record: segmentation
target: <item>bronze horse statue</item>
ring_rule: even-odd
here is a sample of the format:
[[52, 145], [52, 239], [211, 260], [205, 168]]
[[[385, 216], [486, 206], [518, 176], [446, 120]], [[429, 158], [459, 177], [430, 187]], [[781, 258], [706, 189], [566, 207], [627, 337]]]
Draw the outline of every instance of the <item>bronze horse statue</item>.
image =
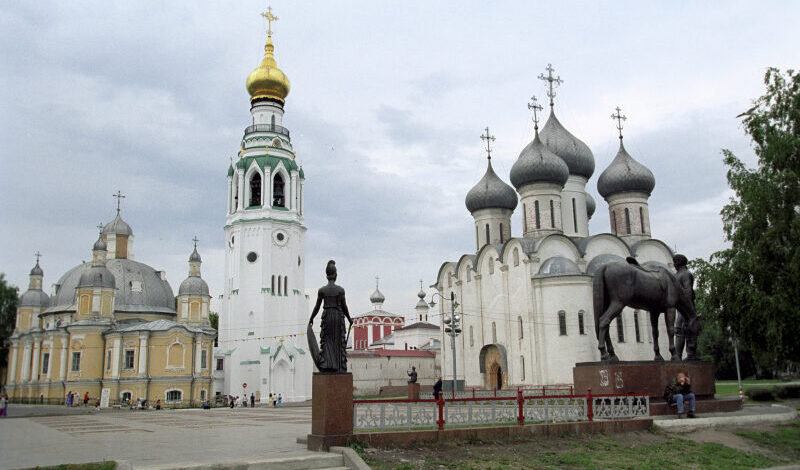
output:
[[664, 361], [660, 354], [658, 340], [658, 318], [661, 313], [665, 313], [671, 360], [680, 361], [680, 356], [676, 353], [674, 341], [674, 330], [676, 310], [683, 316], [690, 337], [695, 341], [687, 341], [687, 360], [696, 360], [696, 339], [699, 329], [699, 324], [691, 294], [682, 288], [675, 275], [670, 270], [659, 266], [650, 268], [640, 267], [634, 258], [628, 257], [628, 263], [617, 262], [604, 265], [595, 272], [593, 278], [593, 296], [595, 327], [602, 362], [619, 362], [609, 336], [609, 324], [619, 316], [624, 307], [647, 310], [650, 314], [655, 361]]

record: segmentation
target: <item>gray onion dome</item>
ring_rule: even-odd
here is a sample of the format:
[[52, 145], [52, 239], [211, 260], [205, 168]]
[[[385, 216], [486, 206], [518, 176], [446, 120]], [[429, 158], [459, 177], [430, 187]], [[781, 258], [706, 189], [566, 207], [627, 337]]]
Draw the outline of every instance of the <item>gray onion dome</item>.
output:
[[376, 285], [376, 290], [372, 293], [370, 297], [370, 301], [373, 303], [382, 303], [385, 301], [385, 297], [379, 290]]
[[77, 287], [78, 288], [89, 287], [112, 288], [116, 288], [115, 277], [107, 267], [103, 266], [93, 266], [81, 274]]
[[500, 179], [493, 170], [490, 160], [486, 172], [482, 178], [467, 194], [465, 200], [466, 207], [470, 213], [483, 209], [494, 208], [513, 210], [517, 207], [517, 195], [512, 187], [507, 184]]
[[30, 276], [43, 276], [43, 271], [39, 264], [38, 260], [35, 266], [34, 266], [30, 272]]
[[209, 296], [209, 289], [207, 283], [202, 278], [195, 276], [190, 276], [182, 282], [179, 288], [178, 295], [198, 295]]
[[548, 149], [562, 159], [568, 167], [569, 173], [589, 178], [592, 176], [595, 168], [595, 163], [593, 155], [588, 146], [564, 128], [552, 110], [550, 115], [540, 134], [542, 141]]
[[49, 296], [40, 289], [29, 289], [20, 297], [19, 302], [19, 307], [38, 307], [45, 308], [49, 306]]
[[596, 209], [596, 203], [594, 199], [589, 193], [585, 193], [586, 204], [587, 214], [587, 218], [590, 219], [593, 215]]
[[510, 179], [517, 191], [527, 184], [538, 183], [554, 183], [563, 187], [569, 176], [569, 169], [565, 162], [545, 146], [537, 133], [533, 141], [525, 147], [512, 167], [510, 174]]
[[195, 247], [189, 258], [189, 262], [202, 262], [201, 258], [196, 248], [197, 247]]
[[105, 251], [107, 250], [107, 246], [103, 239], [102, 240], [102, 236], [100, 236], [93, 246], [93, 251]]
[[421, 289], [418, 293], [417, 295], [419, 299], [418, 303], [416, 304], [416, 308], [419, 309], [419, 308], [423, 308], [427, 309], [429, 307], [427, 303], [426, 303], [424, 299], [426, 295], [426, 293]]
[[104, 227], [102, 233], [106, 234], [133, 235], [131, 227], [122, 219], [118, 213], [114, 219]]
[[609, 166], [603, 171], [598, 180], [597, 187], [599, 192], [602, 197], [607, 198], [611, 195], [626, 192], [641, 192], [650, 195], [655, 185], [655, 179], [653, 173], [646, 167], [634, 159], [629, 155], [620, 140], [620, 147], [616, 156]]

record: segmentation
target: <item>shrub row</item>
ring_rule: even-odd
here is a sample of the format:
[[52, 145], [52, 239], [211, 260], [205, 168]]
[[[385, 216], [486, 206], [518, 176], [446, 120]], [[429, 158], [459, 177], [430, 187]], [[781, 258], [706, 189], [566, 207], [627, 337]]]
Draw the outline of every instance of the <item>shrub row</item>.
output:
[[745, 395], [753, 401], [773, 401], [777, 398], [785, 399], [800, 398], [800, 384], [792, 384], [790, 385], [779, 385], [771, 387], [757, 388], [751, 388], [745, 391]]

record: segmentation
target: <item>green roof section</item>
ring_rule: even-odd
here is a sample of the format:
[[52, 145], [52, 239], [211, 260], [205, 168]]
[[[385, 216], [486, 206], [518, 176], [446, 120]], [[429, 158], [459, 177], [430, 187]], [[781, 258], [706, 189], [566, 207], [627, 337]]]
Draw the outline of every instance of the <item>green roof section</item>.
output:
[[283, 163], [284, 167], [289, 171], [298, 170], [299, 168], [295, 160], [271, 155], [261, 155], [257, 156], [250, 156], [239, 159], [236, 164], [236, 168], [246, 169], [250, 167], [254, 160], [262, 170], [267, 167], [271, 169], [275, 169], [279, 163]]
[[232, 165], [229, 165], [228, 172], [227, 171], [227, 176], [230, 177], [234, 174], [234, 170]]

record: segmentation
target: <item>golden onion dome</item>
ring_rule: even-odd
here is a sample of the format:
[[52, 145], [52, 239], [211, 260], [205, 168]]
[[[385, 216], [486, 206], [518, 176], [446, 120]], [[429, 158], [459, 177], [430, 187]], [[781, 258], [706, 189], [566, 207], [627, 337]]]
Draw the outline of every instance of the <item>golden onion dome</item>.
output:
[[265, 55], [259, 66], [252, 71], [249, 75], [246, 82], [247, 90], [251, 97], [251, 102], [263, 98], [274, 99], [283, 103], [290, 90], [290, 83], [288, 78], [280, 68], [278, 67], [274, 57], [274, 45], [270, 34], [265, 45]]

